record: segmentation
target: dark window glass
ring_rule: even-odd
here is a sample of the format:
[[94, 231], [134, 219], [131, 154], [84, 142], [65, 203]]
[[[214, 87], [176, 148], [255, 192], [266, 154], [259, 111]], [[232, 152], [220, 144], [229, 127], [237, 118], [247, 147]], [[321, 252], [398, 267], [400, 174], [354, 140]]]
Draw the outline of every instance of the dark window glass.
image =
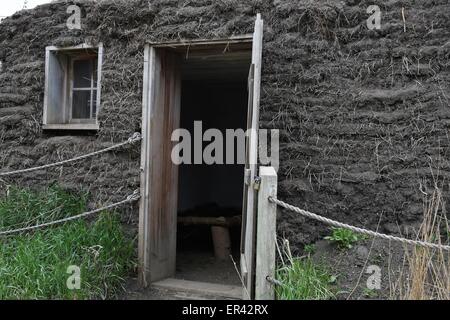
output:
[[97, 88], [97, 82], [98, 68], [98, 64], [97, 60], [92, 60], [93, 62], [93, 76], [94, 84], [94, 88]]
[[74, 119], [90, 119], [91, 96], [91, 92], [90, 90], [78, 91], [74, 90], [76, 91], [73, 91], [73, 95], [72, 118]]
[[91, 88], [91, 83], [92, 79], [91, 79], [93, 71], [93, 64], [92, 60], [75, 60], [73, 65], [74, 81], [74, 88]]

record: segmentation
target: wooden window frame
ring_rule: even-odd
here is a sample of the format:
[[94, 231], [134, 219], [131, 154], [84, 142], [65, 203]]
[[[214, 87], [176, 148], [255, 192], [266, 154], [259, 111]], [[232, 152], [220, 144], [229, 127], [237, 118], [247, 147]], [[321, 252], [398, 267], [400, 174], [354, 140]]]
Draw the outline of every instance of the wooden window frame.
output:
[[[46, 48], [46, 68], [43, 121], [43, 130], [98, 130], [99, 128], [97, 117], [100, 110], [101, 98], [102, 65], [103, 59], [103, 43], [94, 46], [83, 44], [78, 46], [61, 48], [52, 46]], [[73, 62], [79, 60], [91, 59], [97, 57], [97, 87], [94, 86], [94, 74], [91, 75], [91, 98], [90, 119], [76, 119], [72, 118], [73, 98], [73, 80], [74, 82]], [[58, 104], [51, 100], [51, 92], [52, 88], [51, 84], [52, 70], [50, 64], [50, 59], [60, 59], [63, 57], [63, 62], [59, 61], [63, 70], [58, 72], [64, 73], [61, 77], [63, 81], [59, 94]], [[93, 93], [96, 92], [96, 111], [94, 117]]]

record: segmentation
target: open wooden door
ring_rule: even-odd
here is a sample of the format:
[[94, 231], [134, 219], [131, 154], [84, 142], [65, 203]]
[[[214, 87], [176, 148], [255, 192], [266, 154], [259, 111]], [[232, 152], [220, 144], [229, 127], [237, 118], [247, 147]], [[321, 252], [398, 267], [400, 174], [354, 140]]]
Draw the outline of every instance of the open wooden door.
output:
[[178, 168], [171, 159], [172, 144], [171, 137], [173, 130], [179, 128], [181, 96], [181, 77], [179, 63], [176, 54], [168, 50], [155, 48], [147, 45], [145, 51], [144, 67], [142, 149], [141, 166], [141, 192], [139, 238], [140, 283], [145, 286], [152, 282], [175, 275], [178, 181]]
[[254, 299], [255, 262], [256, 220], [256, 201], [255, 178], [258, 174], [257, 170], [258, 158], [258, 140], [259, 118], [260, 93], [262, 58], [263, 32], [263, 21], [259, 13], [257, 16], [253, 38], [252, 57], [252, 63], [249, 75], [249, 88], [248, 121], [247, 127], [249, 128], [246, 144], [246, 158], [243, 205], [243, 217], [241, 247], [241, 257], [240, 261], [241, 267], [241, 274], [244, 284], [244, 288], [243, 299]]

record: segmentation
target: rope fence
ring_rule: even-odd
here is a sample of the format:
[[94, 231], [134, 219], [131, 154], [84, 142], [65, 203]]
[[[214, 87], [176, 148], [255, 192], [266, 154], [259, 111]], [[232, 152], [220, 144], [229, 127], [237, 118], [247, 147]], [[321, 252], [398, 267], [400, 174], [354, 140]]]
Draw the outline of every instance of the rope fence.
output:
[[139, 133], [134, 133], [128, 140], [123, 142], [101, 150], [70, 159], [54, 163], [36, 167], [25, 169], [7, 172], [0, 173], [0, 177], [4, 177], [14, 175], [36, 171], [65, 165], [66, 164], [76, 162], [91, 157], [111, 151], [119, 148], [129, 144], [133, 144], [143, 139]]
[[58, 220], [50, 222], [22, 228], [11, 230], [4, 231], [0, 231], [0, 236], [6, 236], [14, 234], [32, 231], [45, 228], [56, 225], [63, 224], [67, 222], [79, 219], [101, 212], [120, 206], [124, 204], [134, 202], [140, 199], [139, 190], [135, 190], [133, 194], [130, 195], [125, 199], [119, 202], [100, 208], [73, 216]]
[[417, 240], [408, 239], [400, 237], [384, 234], [370, 230], [353, 226], [330, 219], [313, 213], [299, 208], [284, 202], [273, 197], [269, 197], [269, 201], [279, 206], [308, 218], [339, 228], [344, 228], [352, 231], [358, 233], [387, 240], [399, 242], [411, 245], [424, 247], [432, 249], [437, 249], [441, 250], [450, 251], [450, 246], [438, 244]]
[[[86, 217], [104, 211], [115, 208], [124, 204], [134, 202], [140, 199], [139, 190], [135, 190], [133, 194], [130, 195], [125, 199], [119, 202], [111, 204], [101, 208], [86, 212], [73, 216], [37, 225], [31, 226], [10, 230], [0, 231], [0, 236], [6, 236], [14, 234], [32, 231], [45, 228], [52, 226], [61, 224]], [[60, 166], [79, 161], [118, 149], [126, 145], [133, 144], [143, 139], [139, 133], [134, 133], [128, 140], [103, 149], [67, 160], [26, 169], [0, 173], [0, 178], [3, 177], [36, 171]]]

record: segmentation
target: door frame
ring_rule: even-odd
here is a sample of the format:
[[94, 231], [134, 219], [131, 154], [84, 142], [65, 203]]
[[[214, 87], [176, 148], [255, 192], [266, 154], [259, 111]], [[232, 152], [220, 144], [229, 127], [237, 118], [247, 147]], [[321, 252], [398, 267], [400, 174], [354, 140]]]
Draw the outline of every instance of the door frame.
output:
[[[155, 213], [150, 209], [151, 201], [150, 194], [153, 186], [161, 185], [161, 181], [152, 181], [150, 174], [152, 168], [149, 159], [151, 155], [153, 138], [150, 133], [154, 122], [155, 113], [154, 98], [152, 95], [155, 89], [155, 80], [154, 76], [155, 68], [155, 55], [158, 50], [168, 50], [178, 52], [184, 52], [195, 49], [204, 50], [218, 46], [226, 48], [231, 45], [238, 49], [241, 45], [246, 51], [253, 47], [254, 38], [254, 34], [248, 34], [226, 38], [189, 40], [158, 42], [147, 42], [145, 47], [144, 56], [143, 104], [142, 113], [142, 136], [140, 177], [141, 183], [141, 192], [139, 220], [138, 255], [138, 278], [140, 286], [146, 287], [155, 281], [150, 270], [152, 255], [150, 251], [152, 235], [151, 236], [152, 228], [151, 223], [152, 217]], [[170, 137], [165, 138], [170, 142]], [[176, 233], [176, 227], [174, 231]]]

